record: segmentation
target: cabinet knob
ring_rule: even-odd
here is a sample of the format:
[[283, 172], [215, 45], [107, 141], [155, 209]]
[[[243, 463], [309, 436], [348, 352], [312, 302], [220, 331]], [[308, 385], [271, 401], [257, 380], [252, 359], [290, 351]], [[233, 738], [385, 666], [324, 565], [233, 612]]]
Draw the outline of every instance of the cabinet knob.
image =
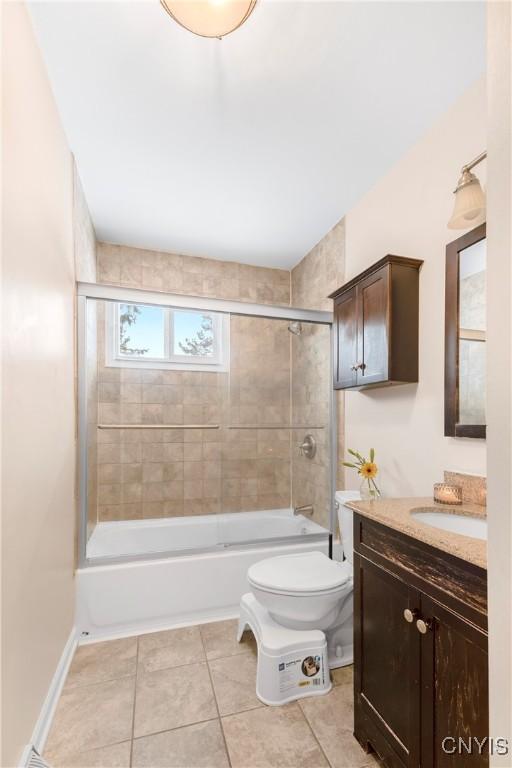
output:
[[425, 634], [433, 629], [433, 620], [428, 620], [418, 619], [416, 622], [416, 626], [418, 630], [421, 634]]
[[418, 614], [418, 611], [415, 609], [411, 609], [407, 608], [403, 611], [403, 615], [405, 619], [408, 623], [413, 623], [413, 622]]
[[350, 370], [354, 371], [354, 372], [358, 370], [359, 365], [357, 364], [353, 364], [350, 368]]

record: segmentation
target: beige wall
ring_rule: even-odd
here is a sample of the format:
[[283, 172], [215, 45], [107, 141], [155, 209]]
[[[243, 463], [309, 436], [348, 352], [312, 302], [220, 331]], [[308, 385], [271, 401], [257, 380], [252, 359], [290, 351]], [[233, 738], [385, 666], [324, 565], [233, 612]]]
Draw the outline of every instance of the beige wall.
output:
[[74, 333], [73, 314], [74, 278], [72, 218], [73, 181], [72, 163], [43, 64], [24, 5], [15, 2], [3, 4], [3, 303], [2, 546], [2, 694], [3, 766], [15, 765], [30, 738], [58, 662], [73, 625], [74, 601], [73, 569], [75, 512], [75, 479]]
[[[355, 207], [346, 215], [346, 280], [351, 278], [388, 253], [424, 259], [420, 275], [420, 367], [418, 384], [359, 392], [348, 392], [345, 396], [345, 433], [347, 446], [365, 453], [371, 447], [376, 448], [376, 459], [381, 468], [380, 483], [385, 495], [431, 495], [433, 483], [442, 479], [444, 468], [486, 474], [486, 446], [483, 440], [447, 438], [443, 436], [444, 370], [444, 293], [445, 245], [460, 234], [446, 228], [453, 204], [452, 192], [462, 166], [486, 147], [486, 102], [485, 83], [483, 79], [472, 87]], [[347, 487], [358, 488], [358, 482], [354, 473], [346, 472]], [[485, 182], [485, 164], [477, 169], [478, 176]]]
[[[220, 430], [164, 430], [160, 431], [102, 430], [98, 432], [98, 514], [100, 520], [134, 519], [288, 507], [290, 503], [290, 436], [288, 430], [249, 429], [229, 430], [226, 425], [290, 424], [290, 338], [286, 322], [235, 316], [230, 317], [230, 373], [210, 373], [112, 368], [105, 365], [103, 306], [98, 306], [98, 375], [99, 379], [98, 416], [100, 423], [220, 423]], [[267, 303], [290, 304], [290, 272], [111, 245], [98, 244], [98, 280], [133, 287]]]
[[[314, 519], [326, 527], [329, 523], [330, 491], [329, 402], [332, 385], [330, 370], [330, 334], [326, 327], [303, 324], [303, 334], [292, 337], [292, 424], [314, 424], [325, 428], [310, 431], [317, 442], [317, 454], [313, 460], [308, 459], [295, 450], [292, 454], [292, 484], [294, 505], [313, 503], [315, 508]], [[345, 241], [344, 220], [341, 220], [299, 263], [291, 272], [291, 304], [297, 307], [332, 311], [332, 301], [326, 297], [344, 282], [344, 255]], [[343, 454], [343, 393], [336, 393], [338, 417], [338, 454]], [[303, 435], [295, 433], [297, 439]]]
[[[511, 314], [512, 277], [510, 259], [512, 244], [512, 19], [510, 3], [492, 1], [488, 6], [488, 162], [489, 166], [488, 205], [488, 291], [492, 299], [488, 307], [488, 372], [487, 389], [488, 431], [488, 507], [489, 531], [488, 554], [490, 697], [490, 735], [508, 737], [510, 751], [512, 735], [512, 575], [511, 571], [512, 543], [511, 363], [512, 334]], [[506, 757], [491, 757], [491, 765], [511, 766], [511, 752]]]

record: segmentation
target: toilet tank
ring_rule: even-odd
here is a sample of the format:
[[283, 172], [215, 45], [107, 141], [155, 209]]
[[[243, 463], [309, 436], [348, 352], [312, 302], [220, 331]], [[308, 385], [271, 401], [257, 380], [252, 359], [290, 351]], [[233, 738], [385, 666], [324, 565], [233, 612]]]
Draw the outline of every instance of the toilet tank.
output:
[[338, 518], [339, 526], [342, 542], [342, 547], [344, 555], [351, 565], [353, 561], [353, 511], [345, 505], [347, 501], [361, 500], [360, 491], [337, 491], [335, 497], [337, 504]]

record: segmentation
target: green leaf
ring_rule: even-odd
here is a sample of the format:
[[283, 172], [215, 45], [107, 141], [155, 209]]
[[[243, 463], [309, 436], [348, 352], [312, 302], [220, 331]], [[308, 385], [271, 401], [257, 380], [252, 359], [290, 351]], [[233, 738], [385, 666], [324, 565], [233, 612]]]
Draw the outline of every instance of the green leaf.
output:
[[365, 460], [361, 455], [360, 453], [354, 450], [350, 449], [348, 449], [348, 452], [352, 455], [359, 459], [360, 462], [364, 463], [366, 461]]
[[357, 466], [355, 464], [343, 461], [342, 463], [344, 466], [357, 469]]
[[374, 463], [373, 462], [374, 460], [375, 452], [373, 448], [371, 448], [370, 451], [370, 462]]

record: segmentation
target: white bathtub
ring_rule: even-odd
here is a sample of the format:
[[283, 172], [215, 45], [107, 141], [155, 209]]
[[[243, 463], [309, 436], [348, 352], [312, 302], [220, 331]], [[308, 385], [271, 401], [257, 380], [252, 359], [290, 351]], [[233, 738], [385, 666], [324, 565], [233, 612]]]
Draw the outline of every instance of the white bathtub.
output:
[[281, 509], [252, 512], [129, 521], [102, 522], [96, 526], [87, 545], [87, 555], [88, 559], [145, 556], [160, 553], [178, 553], [182, 551], [198, 551], [237, 545], [252, 545], [257, 542], [299, 537], [305, 535], [325, 534], [325, 529], [301, 515], [294, 516], [292, 509]]
[[[328, 554], [328, 531], [302, 516], [294, 516], [289, 509], [268, 511], [143, 521], [102, 523], [96, 527], [89, 543], [88, 557], [128, 557], [144, 552], [152, 558], [89, 566], [77, 570], [77, 604], [76, 627], [83, 638], [93, 640], [103, 637], [115, 637], [236, 616], [240, 598], [248, 588], [246, 573], [250, 565], [264, 558], [282, 554], [317, 550]], [[158, 557], [158, 553], [181, 550], [187, 553]], [[216, 547], [214, 551], [193, 553], [190, 549], [206, 550]]]

